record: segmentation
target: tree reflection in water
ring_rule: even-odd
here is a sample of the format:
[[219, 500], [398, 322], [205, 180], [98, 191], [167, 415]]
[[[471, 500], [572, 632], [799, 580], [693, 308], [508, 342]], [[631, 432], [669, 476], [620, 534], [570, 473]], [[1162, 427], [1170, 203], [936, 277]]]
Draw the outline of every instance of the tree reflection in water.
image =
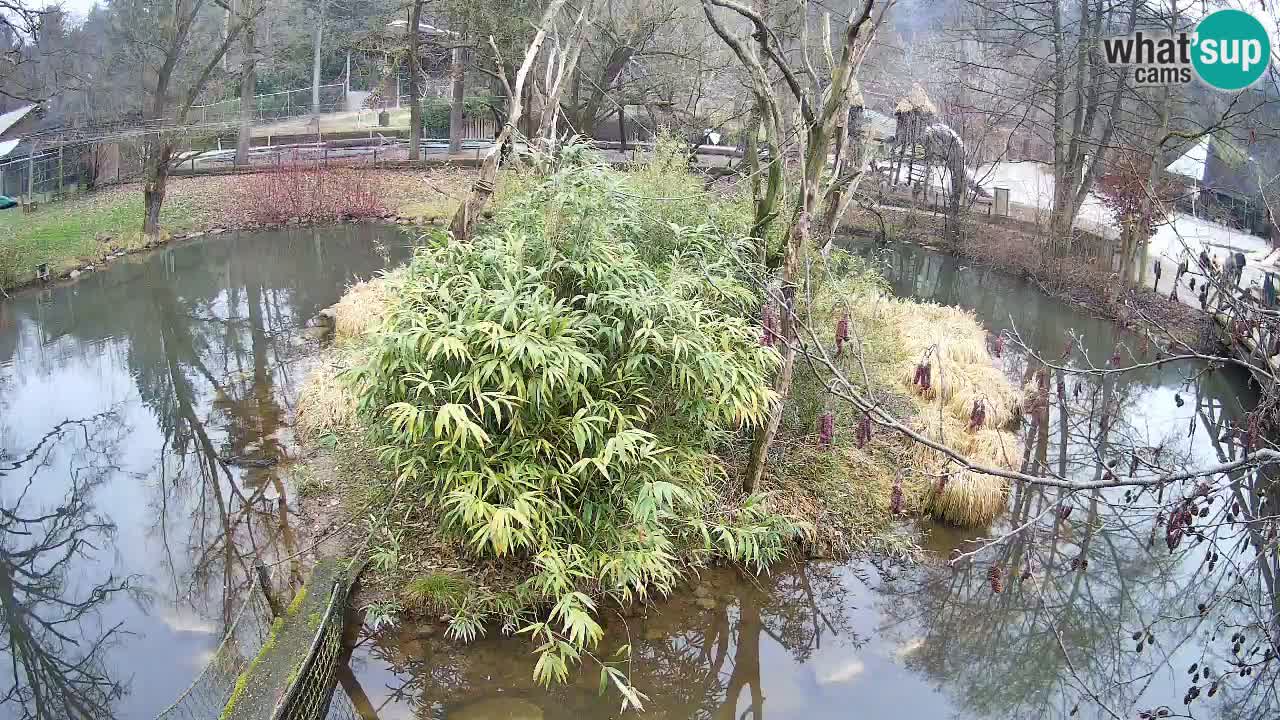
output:
[[[822, 565], [781, 566], [770, 577], [746, 577], [729, 570], [708, 571], [688, 589], [650, 609], [649, 616], [624, 618], [612, 613], [599, 654], [607, 659], [615, 649], [628, 644], [632, 650], [629, 668], [634, 685], [648, 695], [647, 710], [660, 716], [711, 720], [772, 717], [762, 682], [762, 649], [765, 644], [783, 649], [792, 663], [806, 663], [819, 649], [839, 646], [851, 653], [863, 644], [852, 626], [849, 583], [862, 584], [858, 575], [835, 571]], [[368, 702], [364, 718], [371, 718], [388, 705], [413, 706], [420, 717], [443, 717], [466, 712], [468, 707], [499, 697], [538, 704], [547, 717], [605, 717], [617, 715], [616, 697], [599, 694], [598, 666], [582, 668], [567, 684], [544, 690], [533, 684], [527, 646], [522, 638], [489, 637], [467, 646], [440, 637], [435, 626], [418, 626], [387, 634], [363, 636], [352, 664], [360, 677], [369, 678], [368, 664], [382, 665], [394, 672], [394, 681], [379, 689], [380, 700]]]
[[[147, 597], [135, 587], [135, 577], [117, 577], [109, 570], [110, 558], [103, 556], [116, 526], [96, 513], [91, 496], [115, 470], [111, 459], [126, 431], [115, 412], [105, 412], [89, 418], [60, 422], [23, 454], [0, 461], [0, 616], [4, 673], [0, 674], [0, 708], [13, 717], [56, 720], [99, 720], [112, 717], [112, 704], [126, 691], [125, 681], [104, 662], [105, 653], [123, 632], [121, 623], [103, 626], [100, 610], [114, 595], [128, 595], [143, 603]], [[65, 472], [68, 478], [66, 494], [55, 502], [40, 502], [34, 482], [40, 470]]]
[[[1280, 567], [1273, 536], [1279, 516], [1265, 494], [1275, 483], [1264, 473], [1237, 471], [1230, 476], [1155, 490], [1115, 488], [1070, 494], [1052, 488], [1014, 487], [1009, 512], [989, 536], [1009, 535], [1001, 543], [963, 545], [976, 554], [953, 569], [936, 563], [889, 589], [883, 611], [895, 631], [921, 634], [923, 640], [909, 664], [954, 696], [954, 705], [982, 718], [1069, 717], [1078, 706], [1080, 717], [1180, 716], [1264, 719], [1280, 715], [1277, 621], [1280, 617], [1275, 576]], [[1135, 362], [1152, 359], [1150, 347], [1111, 324], [1084, 317], [1008, 278], [980, 271], [960, 272], [951, 257], [901, 246], [888, 253], [897, 293], [972, 306], [989, 326], [1017, 331], [1006, 367], [1030, 384], [1032, 401], [1025, 418], [1023, 473], [1095, 481], [1114, 475], [1168, 471], [1233, 461], [1244, 453], [1242, 428], [1255, 398], [1242, 372], [1191, 362], [1128, 373], [1081, 375], [1043, 366], [1034, 356], [1073, 366], [1119, 353]], [[1194, 503], [1194, 525], [1182, 538], [1167, 537], [1170, 504]]]

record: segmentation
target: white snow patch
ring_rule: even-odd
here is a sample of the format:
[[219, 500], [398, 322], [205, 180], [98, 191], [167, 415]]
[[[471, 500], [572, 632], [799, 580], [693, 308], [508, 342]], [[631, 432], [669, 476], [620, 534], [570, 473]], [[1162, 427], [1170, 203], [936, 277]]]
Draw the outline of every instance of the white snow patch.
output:
[[[974, 173], [975, 179], [990, 191], [996, 188], [1007, 188], [1010, 192], [1010, 202], [1035, 209], [1047, 216], [1052, 209], [1055, 184], [1051, 169], [1046, 164], [1034, 161], [1021, 161], [980, 165]], [[1084, 229], [1110, 237], [1119, 237], [1113, 214], [1096, 195], [1090, 194], [1084, 199], [1075, 223]]]
[[1270, 245], [1266, 239], [1224, 225], [1178, 213], [1170, 221], [1158, 227], [1148, 246], [1148, 254], [1152, 257], [1162, 256], [1172, 260], [1180, 258], [1184, 247], [1194, 259], [1203, 249], [1212, 254], [1225, 252], [1242, 252], [1248, 254], [1260, 251], [1270, 252]]
[[20, 142], [20, 139], [13, 139], [0, 142], [0, 159], [6, 156], [14, 150]]
[[1173, 174], [1193, 179], [1197, 181], [1203, 181], [1208, 154], [1209, 139], [1204, 138], [1189, 150], [1166, 167], [1166, 171]]
[[19, 121], [35, 108], [36, 104], [31, 104], [8, 112], [0, 115], [0, 134], [4, 133], [13, 125]]

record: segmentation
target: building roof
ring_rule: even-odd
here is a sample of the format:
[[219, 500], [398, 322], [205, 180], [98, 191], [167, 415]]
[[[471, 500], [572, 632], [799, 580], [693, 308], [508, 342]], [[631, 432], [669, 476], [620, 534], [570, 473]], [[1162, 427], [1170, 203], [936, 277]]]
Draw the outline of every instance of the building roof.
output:
[[1201, 138], [1199, 142], [1190, 148], [1182, 155], [1169, 164], [1165, 169], [1168, 173], [1200, 181], [1204, 180], [1208, 155], [1209, 142], [1208, 138]]
[[11, 127], [23, 119], [28, 114], [38, 106], [35, 104], [30, 104], [0, 115], [0, 135], [2, 135]]

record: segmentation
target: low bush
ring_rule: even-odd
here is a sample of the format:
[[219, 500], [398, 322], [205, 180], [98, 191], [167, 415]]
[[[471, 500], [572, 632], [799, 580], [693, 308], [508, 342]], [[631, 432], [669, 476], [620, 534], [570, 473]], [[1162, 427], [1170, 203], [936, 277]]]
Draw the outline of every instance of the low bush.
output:
[[[534, 672], [544, 682], [560, 678], [601, 635], [595, 601], [602, 597], [623, 603], [671, 591], [684, 570], [718, 557], [760, 569], [780, 558], [798, 525], [772, 511], [764, 496], [742, 497], [714, 451], [736, 432], [761, 422], [773, 395], [769, 381], [779, 356], [759, 343], [759, 330], [735, 302], [753, 295], [736, 269], [745, 264], [739, 243], [706, 227], [671, 227], [646, 214], [620, 175], [595, 164], [565, 168], [512, 198], [486, 233], [470, 243], [441, 242], [419, 251], [408, 267], [386, 278], [387, 320], [371, 337], [370, 360], [351, 372], [364, 415], [404, 490], [436, 509], [443, 531], [478, 557], [511, 558], [531, 564], [531, 575], [509, 594], [470, 596], [452, 614], [451, 633], [471, 638], [496, 614], [534, 639], [541, 657]], [[665, 262], [648, 262], [637, 242], [661, 234]]]
[[379, 176], [370, 168], [358, 166], [329, 166], [311, 162], [296, 160], [276, 168], [246, 176], [239, 192], [245, 216], [251, 222], [273, 224], [296, 219], [303, 222], [329, 222], [380, 217], [386, 213], [379, 187]]

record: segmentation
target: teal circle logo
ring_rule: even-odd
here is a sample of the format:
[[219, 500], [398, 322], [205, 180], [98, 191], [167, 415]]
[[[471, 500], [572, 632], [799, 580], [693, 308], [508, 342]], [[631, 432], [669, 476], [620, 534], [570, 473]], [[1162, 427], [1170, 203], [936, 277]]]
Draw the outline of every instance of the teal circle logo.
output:
[[1249, 86], [1260, 78], [1269, 65], [1271, 52], [1270, 39], [1262, 23], [1248, 12], [1232, 9], [1215, 11], [1203, 19], [1197, 27], [1192, 62], [1200, 78], [1209, 85], [1220, 90], [1238, 90]]

